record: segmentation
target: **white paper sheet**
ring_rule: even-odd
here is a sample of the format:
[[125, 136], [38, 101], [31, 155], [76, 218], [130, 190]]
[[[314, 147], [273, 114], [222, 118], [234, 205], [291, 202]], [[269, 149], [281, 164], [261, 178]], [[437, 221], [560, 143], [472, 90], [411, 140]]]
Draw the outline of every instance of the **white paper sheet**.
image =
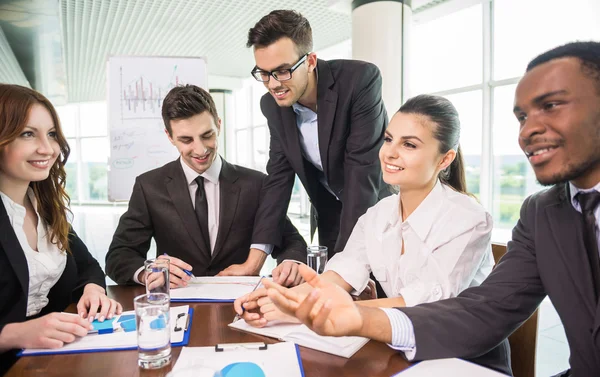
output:
[[[257, 364], [263, 371], [266, 377], [280, 377], [284, 375], [287, 377], [302, 377], [302, 375], [295, 345], [289, 342], [282, 342], [284, 343], [269, 344], [267, 350], [249, 349], [240, 348], [232, 350], [226, 350], [222, 352], [215, 352], [215, 347], [184, 347], [181, 352], [173, 369], [174, 372], [181, 372], [188, 368], [192, 368], [192, 372], [189, 376], [198, 376], [193, 373], [202, 367], [207, 367], [216, 370], [220, 370], [230, 364], [238, 362], [251, 362]], [[188, 374], [182, 373], [184, 377]]]
[[183, 300], [187, 299], [194, 300], [234, 300], [246, 294], [251, 292], [261, 279], [259, 276], [231, 276], [216, 277], [196, 277], [190, 281], [188, 287], [172, 289], [170, 291], [171, 299]]
[[504, 374], [491, 370], [470, 362], [454, 358], [449, 359], [443, 359], [424, 361], [397, 374], [393, 377], [435, 377], [439, 376], [448, 377], [463, 377], [467, 376], [488, 377], [507, 377]]
[[[84, 337], [78, 339], [72, 343], [66, 344], [62, 347], [58, 349], [27, 349], [23, 350], [23, 355], [51, 353], [71, 353], [76, 351], [89, 350], [103, 350], [112, 349], [137, 348], [137, 331], [131, 331], [129, 332], [116, 332], [109, 334], [90, 334]], [[189, 308], [188, 304], [183, 306], [170, 307], [171, 343], [179, 343], [183, 341], [184, 335], [184, 331], [175, 331], [175, 326], [184, 327], [186, 322], [187, 317], [183, 317], [176, 323], [175, 319], [177, 318], [178, 314], [183, 313], [187, 316]], [[121, 313], [121, 315], [135, 314], [134, 310]]]
[[349, 358], [368, 342], [368, 338], [356, 337], [337, 337], [321, 336], [317, 334], [304, 325], [300, 324], [290, 324], [273, 322], [262, 328], [257, 328], [249, 325], [243, 320], [239, 320], [228, 325], [231, 327], [243, 331], [274, 338], [285, 341], [293, 342], [301, 346], [317, 350], [339, 356]]

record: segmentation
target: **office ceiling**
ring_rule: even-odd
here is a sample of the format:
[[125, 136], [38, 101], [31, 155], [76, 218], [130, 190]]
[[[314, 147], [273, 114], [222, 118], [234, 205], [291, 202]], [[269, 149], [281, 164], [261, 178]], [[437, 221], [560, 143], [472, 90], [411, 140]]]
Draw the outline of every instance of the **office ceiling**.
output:
[[[0, 0], [0, 25], [24, 74], [12, 73], [13, 79], [22, 83], [25, 76], [33, 88], [41, 91], [56, 102], [76, 102], [102, 100], [105, 96], [105, 78], [107, 57], [111, 55], [172, 56], [202, 56], [207, 58], [209, 74], [213, 75], [246, 78], [253, 65], [252, 51], [245, 47], [247, 32], [262, 16], [274, 9], [296, 9], [308, 18], [313, 29], [314, 49], [319, 50], [348, 39], [351, 35], [351, 15], [349, 11], [350, 0], [259, 0], [255, 1], [237, 0]], [[3, 39], [0, 33], [0, 56], [4, 66]], [[0, 81], [7, 78], [1, 69]]]

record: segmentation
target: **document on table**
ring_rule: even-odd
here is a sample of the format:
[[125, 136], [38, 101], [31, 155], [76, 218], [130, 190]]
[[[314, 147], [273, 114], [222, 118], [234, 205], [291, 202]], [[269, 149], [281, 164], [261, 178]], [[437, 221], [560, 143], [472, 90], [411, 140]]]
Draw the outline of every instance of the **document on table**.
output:
[[238, 347], [229, 347], [221, 352], [216, 352], [215, 347], [184, 347], [181, 352], [173, 369], [173, 372], [179, 372], [182, 376], [187, 377], [189, 372], [190, 377], [198, 376], [197, 372], [201, 367], [210, 368], [214, 370], [220, 370], [234, 363], [244, 363], [248, 362], [253, 363], [260, 367], [264, 373], [265, 377], [279, 377], [283, 375], [287, 377], [304, 377], [303, 369], [298, 349], [293, 343], [287, 342], [273, 344], [268, 344], [266, 349], [250, 348], [245, 348], [244, 343], [234, 344]]
[[349, 358], [367, 343], [369, 339], [360, 337], [338, 337], [320, 336], [302, 324], [293, 324], [272, 322], [272, 323], [262, 328], [257, 328], [249, 325], [242, 319], [228, 325], [231, 327], [239, 330], [295, 343], [301, 346], [343, 357]]
[[[101, 334], [92, 334], [82, 337], [71, 343], [66, 344], [62, 347], [57, 349], [25, 349], [21, 352], [21, 356], [34, 355], [89, 352], [96, 351], [123, 350], [137, 348], [137, 333], [134, 326], [133, 331], [115, 331], [111, 333]], [[190, 329], [184, 329], [188, 321], [188, 317], [189, 305], [170, 307], [171, 344], [183, 343], [185, 334]], [[133, 316], [135, 322], [135, 311], [128, 311], [123, 313], [112, 322], [118, 322], [120, 318], [129, 317]]]
[[506, 377], [506, 375], [464, 360], [453, 358], [448, 359], [442, 359], [423, 361], [393, 376], [396, 377], [434, 377], [438, 376], [449, 377], [462, 377], [466, 376], [489, 377]]
[[171, 302], [233, 302], [235, 299], [251, 292], [261, 279], [261, 276], [215, 276], [213, 277], [196, 277], [189, 281], [187, 287], [172, 289], [170, 291]]

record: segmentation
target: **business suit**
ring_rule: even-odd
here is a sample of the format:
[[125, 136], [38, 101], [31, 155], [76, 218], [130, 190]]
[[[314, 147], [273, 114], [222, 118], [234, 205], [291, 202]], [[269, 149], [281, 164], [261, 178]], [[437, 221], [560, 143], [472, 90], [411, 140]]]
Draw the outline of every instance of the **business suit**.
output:
[[[27, 321], [26, 317], [29, 286], [29, 272], [26, 257], [11, 224], [4, 204], [0, 200], [0, 321], [0, 332], [6, 324]], [[53, 286], [48, 295], [49, 302], [39, 314], [30, 318], [36, 318], [52, 312], [61, 312], [70, 304], [79, 300], [86, 284], [93, 283], [105, 288], [105, 278], [102, 270], [98, 263], [89, 252], [87, 248], [75, 232], [71, 231], [69, 235], [69, 242], [71, 253], [67, 255], [66, 266], [58, 282]], [[8, 351], [0, 354], [0, 375], [4, 374], [16, 360], [16, 351]]]
[[296, 174], [304, 186], [312, 202], [311, 221], [311, 235], [318, 226], [320, 244], [329, 247], [329, 256], [343, 249], [358, 218], [380, 199], [392, 193], [383, 181], [378, 156], [388, 119], [381, 96], [381, 76], [378, 68], [370, 63], [352, 60], [339, 60], [325, 61], [319, 59], [316, 66], [318, 80], [317, 86], [318, 143], [325, 180], [339, 201], [319, 182], [320, 171], [304, 157], [293, 107], [279, 107], [269, 92], [261, 98], [261, 109], [268, 122], [271, 138], [264, 199], [257, 214], [257, 221], [252, 242], [279, 244], [283, 228], [283, 219], [288, 207]]
[[521, 209], [521, 218], [513, 230], [512, 240], [508, 244], [507, 253], [487, 279], [478, 287], [467, 289], [456, 298], [411, 308], [402, 308], [414, 325], [416, 341], [416, 359], [477, 356], [493, 348], [520, 326], [535, 310], [546, 295], [550, 297], [563, 323], [570, 348], [571, 377], [600, 376], [600, 308], [595, 297], [591, 270], [583, 240], [583, 216], [573, 208], [568, 191], [568, 184], [559, 184], [548, 190], [538, 193], [526, 199]]
[[[204, 238], [191, 201], [188, 186], [180, 159], [141, 175], [136, 179], [128, 210], [121, 218], [106, 257], [106, 273], [119, 284], [134, 284], [133, 275], [144, 264], [152, 237], [156, 242], [158, 256], [165, 253], [182, 260], [191, 265], [196, 276], [213, 276], [231, 265], [244, 263], [248, 258], [256, 210], [259, 202], [265, 175], [257, 171], [230, 164], [223, 159], [219, 178], [220, 214], [218, 233], [213, 252], [209, 248], [210, 242]], [[285, 227], [285, 239], [283, 248], [275, 248], [272, 255], [280, 262], [286, 259], [306, 261], [306, 244], [290, 221], [286, 218]]]

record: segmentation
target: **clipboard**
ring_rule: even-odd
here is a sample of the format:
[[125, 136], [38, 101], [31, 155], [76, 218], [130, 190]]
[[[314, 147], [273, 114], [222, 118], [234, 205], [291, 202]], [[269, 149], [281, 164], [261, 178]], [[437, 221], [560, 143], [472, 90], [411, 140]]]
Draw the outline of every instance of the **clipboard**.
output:
[[[172, 371], [203, 366], [224, 372], [235, 364], [253, 363], [260, 367], [266, 377], [279, 377], [284, 367], [286, 371], [286, 376], [297, 377], [305, 377], [299, 346], [291, 342], [285, 342], [270, 344], [262, 342], [255, 343], [239, 343], [217, 344], [213, 347], [184, 347], [181, 352], [174, 366]], [[198, 364], [198, 360], [202, 360], [202, 365]], [[235, 375], [239, 375], [239, 369]]]
[[188, 286], [171, 290], [170, 295], [170, 301], [174, 302], [211, 303], [232, 303], [238, 298], [251, 292], [259, 286], [260, 282], [263, 277], [255, 276], [214, 276], [210, 277], [202, 276], [193, 278]]
[[[28, 352], [24, 349], [18, 352], [17, 356], [21, 357], [30, 356], [57, 355], [89, 353], [110, 352], [117, 351], [134, 350], [138, 349], [137, 344], [129, 346], [120, 346], [109, 348], [91, 348], [67, 350], [55, 349], [41, 350], [38, 352]], [[177, 323], [177, 318], [174, 318], [176, 322], [175, 325], [175, 331], [177, 331], [177, 327], [181, 328], [184, 332], [182, 341], [174, 343], [171, 343], [171, 347], [181, 347], [189, 344], [194, 309], [189, 306], [187, 314], [187, 320], [185, 330], [181, 323]], [[105, 336], [107, 335], [92, 335], [90, 336]]]

